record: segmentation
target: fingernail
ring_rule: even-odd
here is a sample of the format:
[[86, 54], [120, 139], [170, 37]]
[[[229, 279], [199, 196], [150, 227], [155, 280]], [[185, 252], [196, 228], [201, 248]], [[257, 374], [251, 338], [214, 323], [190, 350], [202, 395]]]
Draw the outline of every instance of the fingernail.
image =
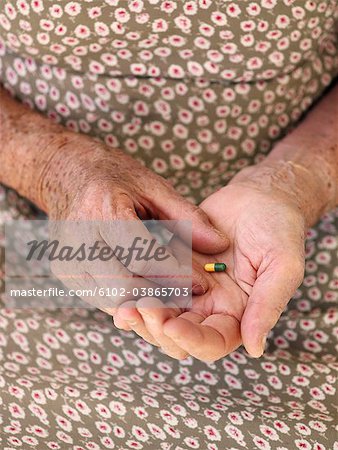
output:
[[204, 294], [205, 292], [204, 287], [203, 289], [202, 285], [196, 285], [192, 287], [192, 294], [195, 295], [199, 296]]

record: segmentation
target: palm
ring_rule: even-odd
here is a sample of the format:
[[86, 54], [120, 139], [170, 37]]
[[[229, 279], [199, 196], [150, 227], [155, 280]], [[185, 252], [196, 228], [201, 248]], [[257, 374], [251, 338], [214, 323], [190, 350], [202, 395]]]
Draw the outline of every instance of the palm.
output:
[[[149, 342], [155, 345], [159, 345], [171, 356], [181, 358], [189, 354], [203, 360], [214, 360], [234, 350], [241, 344], [240, 329], [240, 322], [247, 300], [247, 295], [234, 281], [227, 272], [205, 274], [203, 267], [207, 262], [221, 262], [229, 260], [229, 252], [220, 253], [211, 257], [194, 251], [192, 256], [195, 273], [201, 272], [208, 283], [208, 289], [205, 294], [192, 297], [192, 302], [179, 307], [177, 303], [170, 302], [165, 304], [154, 298], [143, 298], [137, 301], [125, 302], [118, 310], [118, 316], [114, 317], [114, 323], [124, 329], [132, 329]], [[169, 338], [162, 335], [160, 339], [156, 339], [162, 332], [164, 324], [171, 318], [175, 319], [172, 331], [176, 337], [175, 344], [172, 339], [173, 335]], [[171, 242], [172, 247], [175, 254], [175, 242]], [[124, 326], [127, 320], [131, 326]], [[224, 339], [224, 331], [228, 337]]]
[[[191, 307], [181, 310], [173, 310], [177, 319], [171, 321], [170, 337], [177, 336], [175, 340], [187, 353], [203, 360], [215, 360], [234, 350], [241, 344], [240, 323], [248, 298], [246, 293], [232, 278], [228, 272], [208, 274], [208, 291], [203, 295], [193, 297]], [[231, 250], [210, 258], [194, 252], [193, 256], [194, 264], [202, 268], [206, 262], [228, 262], [232, 260], [231, 255]], [[164, 328], [168, 332], [168, 326], [166, 321]]]
[[[183, 349], [199, 359], [219, 358], [226, 355], [240, 344], [244, 336], [246, 345], [264, 319], [268, 322], [278, 317], [300, 283], [304, 258], [303, 254], [304, 240], [304, 227], [303, 220], [290, 202], [279, 193], [273, 193], [252, 189], [251, 185], [244, 183], [231, 184], [212, 195], [200, 205], [217, 228], [230, 238], [230, 245], [226, 251], [216, 256], [213, 260], [225, 262], [227, 266], [227, 273], [216, 273], [211, 276], [208, 291], [205, 295], [193, 299], [193, 306], [190, 313], [185, 312], [177, 317], [186, 319], [182, 324], [180, 320], [171, 319], [164, 326], [166, 335], [171, 337], [178, 343], [176, 336], [185, 336], [186, 343], [182, 342]], [[205, 262], [205, 256], [194, 252], [194, 259], [201, 263]], [[254, 299], [251, 304], [254, 314], [248, 313], [248, 299]], [[194, 318], [194, 313], [198, 313], [193, 324], [187, 324], [187, 319]], [[256, 304], [262, 304], [262, 310], [257, 315]], [[268, 300], [273, 307], [263, 308]], [[198, 321], [199, 316], [205, 320]]]
[[[237, 196], [233, 189], [228, 187], [228, 193], [224, 188], [221, 201], [217, 198], [217, 193], [209, 197], [201, 206], [211, 220], [230, 240], [230, 244], [227, 250], [210, 258], [197, 252], [193, 252], [193, 259], [196, 270], [208, 262], [224, 262], [228, 265], [225, 273], [213, 273], [208, 276], [209, 290], [203, 295], [193, 297], [192, 304], [188, 310], [176, 310], [174, 315], [178, 320], [173, 319], [165, 325], [165, 332], [184, 348], [186, 352], [202, 360], [217, 359], [229, 353], [238, 347], [241, 343], [240, 323], [250, 294], [257, 276], [257, 269], [262, 261], [265, 250], [266, 231], [262, 230], [261, 223], [262, 218], [253, 214], [243, 215], [243, 204], [234, 201]], [[179, 338], [184, 336], [184, 342]], [[220, 209], [220, 205], [225, 205]]]
[[[250, 295], [256, 280], [260, 274], [269, 270], [273, 271], [285, 254], [298, 259], [302, 258], [304, 240], [302, 220], [289, 204], [285, 203], [282, 199], [271, 194], [257, 191], [252, 191], [250, 186], [246, 186], [245, 183], [233, 183], [217, 192], [202, 203], [201, 207], [208, 215], [215, 224], [219, 228], [229, 237], [231, 244], [222, 256], [229, 264], [228, 274], [245, 293]], [[219, 204], [224, 205], [224, 209], [220, 211]]]
[[209, 289], [204, 295], [193, 297], [192, 305], [189, 309], [169, 308], [152, 309], [159, 306], [157, 299], [143, 299], [136, 303], [145, 325], [165, 351], [172, 356], [188, 354], [203, 360], [216, 360], [231, 352], [243, 342], [247, 349], [251, 347], [253, 353], [257, 354], [257, 334], [266, 326], [271, 328], [277, 320], [285, 305], [301, 282], [303, 260], [304, 226], [302, 219], [292, 203], [280, 194], [261, 191], [244, 182], [231, 184], [207, 198], [200, 206], [206, 213], [215, 226], [229, 238], [230, 244], [226, 251], [217, 255], [207, 256], [193, 251], [193, 260], [196, 270], [203, 270], [203, 265], [207, 262], [224, 262], [228, 265], [226, 273], [216, 273], [208, 275]]

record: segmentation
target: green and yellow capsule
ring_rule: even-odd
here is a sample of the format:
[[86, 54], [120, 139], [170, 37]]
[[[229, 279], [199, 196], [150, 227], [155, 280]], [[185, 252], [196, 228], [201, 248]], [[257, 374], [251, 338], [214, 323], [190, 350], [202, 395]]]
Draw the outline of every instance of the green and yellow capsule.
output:
[[224, 272], [226, 269], [226, 264], [222, 263], [208, 263], [204, 265], [204, 268], [206, 272]]

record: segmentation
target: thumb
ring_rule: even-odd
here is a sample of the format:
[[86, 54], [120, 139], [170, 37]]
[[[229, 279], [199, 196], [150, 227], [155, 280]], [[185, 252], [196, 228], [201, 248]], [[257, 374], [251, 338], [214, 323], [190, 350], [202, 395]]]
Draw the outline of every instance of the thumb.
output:
[[270, 264], [267, 269], [258, 276], [255, 282], [241, 321], [241, 332], [243, 344], [247, 352], [254, 357], [260, 357], [264, 351], [266, 338], [269, 332], [277, 322], [289, 301], [303, 280], [304, 274], [304, 259], [299, 257], [295, 258], [286, 257], [288, 258], [282, 258]]
[[174, 190], [168, 189], [160, 196], [154, 196], [152, 200], [157, 209], [162, 213], [160, 218], [171, 220], [192, 221], [192, 245], [193, 249], [199, 252], [209, 254], [215, 254], [223, 252], [229, 247], [229, 239], [219, 230], [212, 224], [207, 215], [201, 208], [189, 202]]

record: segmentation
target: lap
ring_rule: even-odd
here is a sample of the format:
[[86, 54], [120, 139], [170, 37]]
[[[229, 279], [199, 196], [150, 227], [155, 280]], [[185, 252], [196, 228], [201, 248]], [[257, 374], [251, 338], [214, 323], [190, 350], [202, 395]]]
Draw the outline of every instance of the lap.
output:
[[[338, 209], [326, 215], [309, 231], [306, 244], [307, 256], [305, 279], [269, 337], [267, 350], [261, 359], [252, 359], [241, 348], [212, 365], [189, 358], [183, 361], [173, 360], [132, 333], [115, 329], [109, 316], [99, 311], [80, 309], [30, 310], [8, 309], [0, 302], [0, 398], [2, 421], [1, 448], [110, 449], [197, 449], [220, 450], [226, 448], [290, 449], [290, 445], [306, 449], [328, 449], [333, 447], [335, 436], [335, 326], [336, 314], [334, 303], [338, 296], [337, 261]], [[5, 195], [0, 186], [0, 247], [3, 243], [1, 228], [5, 220], [35, 216], [35, 211], [13, 193]]]

